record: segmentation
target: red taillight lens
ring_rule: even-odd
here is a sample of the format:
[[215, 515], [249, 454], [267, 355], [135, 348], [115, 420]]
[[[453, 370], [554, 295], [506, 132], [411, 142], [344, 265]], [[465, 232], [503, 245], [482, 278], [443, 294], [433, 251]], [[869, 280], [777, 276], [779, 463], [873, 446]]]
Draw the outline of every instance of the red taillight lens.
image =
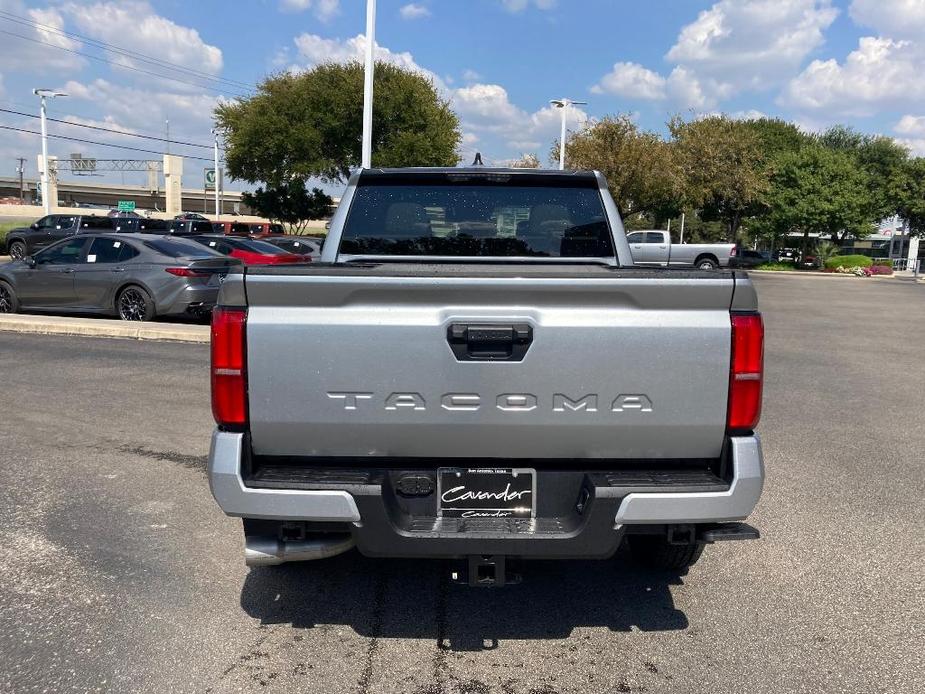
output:
[[169, 267], [164, 270], [173, 275], [182, 277], [205, 278], [209, 276], [208, 272], [199, 271], [185, 267]]
[[753, 430], [759, 422], [761, 410], [763, 378], [763, 356], [764, 328], [760, 314], [731, 314], [732, 338], [732, 348], [727, 421], [727, 430], [732, 431]]
[[733, 246], [730, 251], [729, 257], [735, 257], [737, 254], [737, 247], [735, 246]]
[[217, 307], [213, 309], [211, 331], [211, 383], [213, 416], [217, 424], [221, 426], [240, 427], [247, 424], [245, 334], [246, 320], [246, 309]]

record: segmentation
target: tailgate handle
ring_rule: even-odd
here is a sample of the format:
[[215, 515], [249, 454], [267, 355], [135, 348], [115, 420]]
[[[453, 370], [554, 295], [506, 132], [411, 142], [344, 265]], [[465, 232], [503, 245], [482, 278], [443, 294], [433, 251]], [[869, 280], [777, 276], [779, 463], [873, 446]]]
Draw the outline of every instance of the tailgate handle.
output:
[[454, 323], [449, 326], [447, 332], [447, 340], [458, 361], [522, 361], [533, 341], [533, 327], [527, 324], [470, 324]]

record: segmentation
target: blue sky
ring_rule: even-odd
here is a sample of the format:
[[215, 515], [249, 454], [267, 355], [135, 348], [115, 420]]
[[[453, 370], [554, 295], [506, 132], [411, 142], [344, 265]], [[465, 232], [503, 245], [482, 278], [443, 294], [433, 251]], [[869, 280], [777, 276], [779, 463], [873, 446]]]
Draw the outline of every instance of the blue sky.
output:
[[[925, 154], [925, 0], [528, 0], [378, 0], [377, 44], [379, 57], [428, 74], [460, 115], [464, 136], [461, 152], [467, 161], [477, 149], [488, 162], [503, 163], [525, 152], [536, 152], [544, 162], [558, 130], [558, 116], [547, 100], [564, 96], [590, 103], [573, 114], [570, 127], [607, 114], [630, 113], [645, 128], [660, 130], [671, 114], [697, 115], [722, 111], [738, 117], [763, 114], [788, 118], [813, 131], [838, 122], [900, 138], [916, 153]], [[37, 85], [64, 90], [70, 97], [52, 102], [50, 115], [74, 123], [162, 137], [169, 117], [172, 140], [209, 144], [212, 108], [219, 99], [245, 94], [268, 73], [361, 56], [365, 44], [365, 0], [262, 0], [247, 2], [156, 0], [35, 2], [0, 0], [0, 79], [0, 109], [35, 113], [38, 105], [30, 90]], [[0, 175], [13, 175], [16, 156], [27, 156], [27, 172], [34, 173], [39, 141], [35, 136], [0, 129]], [[53, 122], [49, 132], [161, 152], [166, 143]], [[66, 157], [71, 151], [101, 158], [153, 158], [157, 155], [51, 139], [51, 153]], [[38, 131], [36, 119], [0, 111], [0, 125]], [[186, 186], [196, 187], [203, 162], [189, 159]], [[174, 144], [171, 150], [209, 158], [209, 150]], [[138, 59], [139, 53], [183, 67], [182, 72]], [[126, 182], [142, 183], [139, 174], [126, 174]]]

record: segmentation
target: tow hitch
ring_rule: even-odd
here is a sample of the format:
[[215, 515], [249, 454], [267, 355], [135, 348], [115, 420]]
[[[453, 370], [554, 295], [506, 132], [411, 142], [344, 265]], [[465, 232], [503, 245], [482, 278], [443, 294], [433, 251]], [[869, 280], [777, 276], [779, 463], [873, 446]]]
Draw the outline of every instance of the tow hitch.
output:
[[461, 571], [452, 571], [451, 578], [454, 583], [474, 587], [502, 587], [520, 583], [521, 575], [506, 572], [506, 557], [502, 555], [470, 555], [467, 559], [467, 575], [463, 576]]

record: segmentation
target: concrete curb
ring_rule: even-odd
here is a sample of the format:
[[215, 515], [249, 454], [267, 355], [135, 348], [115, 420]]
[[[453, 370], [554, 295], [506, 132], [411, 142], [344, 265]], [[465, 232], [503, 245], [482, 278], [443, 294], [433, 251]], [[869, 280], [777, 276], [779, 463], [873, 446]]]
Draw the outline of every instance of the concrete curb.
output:
[[14, 314], [0, 315], [0, 332], [103, 337], [145, 340], [196, 343], [208, 343], [210, 339], [210, 326], [180, 324], [128, 322], [119, 320]]

